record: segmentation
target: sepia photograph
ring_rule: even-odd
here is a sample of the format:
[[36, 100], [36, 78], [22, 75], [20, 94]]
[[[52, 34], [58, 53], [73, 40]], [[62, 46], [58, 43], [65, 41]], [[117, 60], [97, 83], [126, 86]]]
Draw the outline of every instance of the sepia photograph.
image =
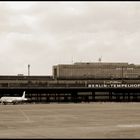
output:
[[140, 1], [1, 1], [0, 4], [0, 95], [0, 139], [115, 139], [140, 139], [140, 38]]

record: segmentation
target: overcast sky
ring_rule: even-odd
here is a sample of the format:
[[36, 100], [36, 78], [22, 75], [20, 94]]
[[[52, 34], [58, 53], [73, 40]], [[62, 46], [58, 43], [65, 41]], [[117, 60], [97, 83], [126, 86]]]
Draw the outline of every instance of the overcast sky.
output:
[[129, 63], [140, 64], [140, 2], [77, 2], [33, 2], [34, 1], [24, 2], [0, 2], [0, 71], [0, 75], [14, 75], [21, 74], [28, 75], [28, 64], [30, 64], [30, 69], [31, 75], [52, 75], [52, 66], [59, 64], [71, 64], [77, 62], [98, 62], [98, 58], [102, 56], [102, 62], [127, 62]]

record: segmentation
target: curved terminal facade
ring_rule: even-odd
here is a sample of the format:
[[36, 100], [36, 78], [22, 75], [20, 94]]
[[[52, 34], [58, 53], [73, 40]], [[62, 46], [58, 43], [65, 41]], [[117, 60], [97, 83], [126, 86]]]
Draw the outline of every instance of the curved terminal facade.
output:
[[31, 102], [47, 102], [45, 103], [54, 102], [84, 102], [107, 101], [140, 101], [140, 65], [131, 64], [125, 63], [106, 63], [100, 62], [98, 63], [82, 63], [66, 64], [56, 65], [52, 67], [52, 75], [44, 76], [34, 76], [30, 75], [26, 76], [22, 74], [18, 74], [17, 76], [0, 76], [0, 97], [5, 96], [15, 96], [22, 95], [23, 91], [26, 91], [26, 97], [30, 99]]

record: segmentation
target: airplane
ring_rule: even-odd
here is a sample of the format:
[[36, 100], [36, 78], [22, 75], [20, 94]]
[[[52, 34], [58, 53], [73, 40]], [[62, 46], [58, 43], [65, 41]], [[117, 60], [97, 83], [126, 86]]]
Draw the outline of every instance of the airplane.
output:
[[24, 90], [22, 97], [1, 97], [0, 100], [1, 104], [7, 105], [5, 104], [10, 103], [16, 104], [16, 103], [28, 100], [29, 99], [25, 98], [25, 92]]

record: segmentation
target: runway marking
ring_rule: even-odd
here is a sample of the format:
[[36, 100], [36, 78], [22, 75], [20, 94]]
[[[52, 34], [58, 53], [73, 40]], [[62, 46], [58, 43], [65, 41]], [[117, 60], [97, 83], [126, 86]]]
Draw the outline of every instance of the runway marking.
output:
[[18, 110], [19, 110], [26, 120], [24, 121], [28, 122], [31, 122], [30, 118], [28, 117], [24, 111], [22, 111], [17, 105]]
[[121, 125], [117, 125], [117, 127], [124, 127], [129, 128], [140, 127], [140, 124], [123, 124]]

